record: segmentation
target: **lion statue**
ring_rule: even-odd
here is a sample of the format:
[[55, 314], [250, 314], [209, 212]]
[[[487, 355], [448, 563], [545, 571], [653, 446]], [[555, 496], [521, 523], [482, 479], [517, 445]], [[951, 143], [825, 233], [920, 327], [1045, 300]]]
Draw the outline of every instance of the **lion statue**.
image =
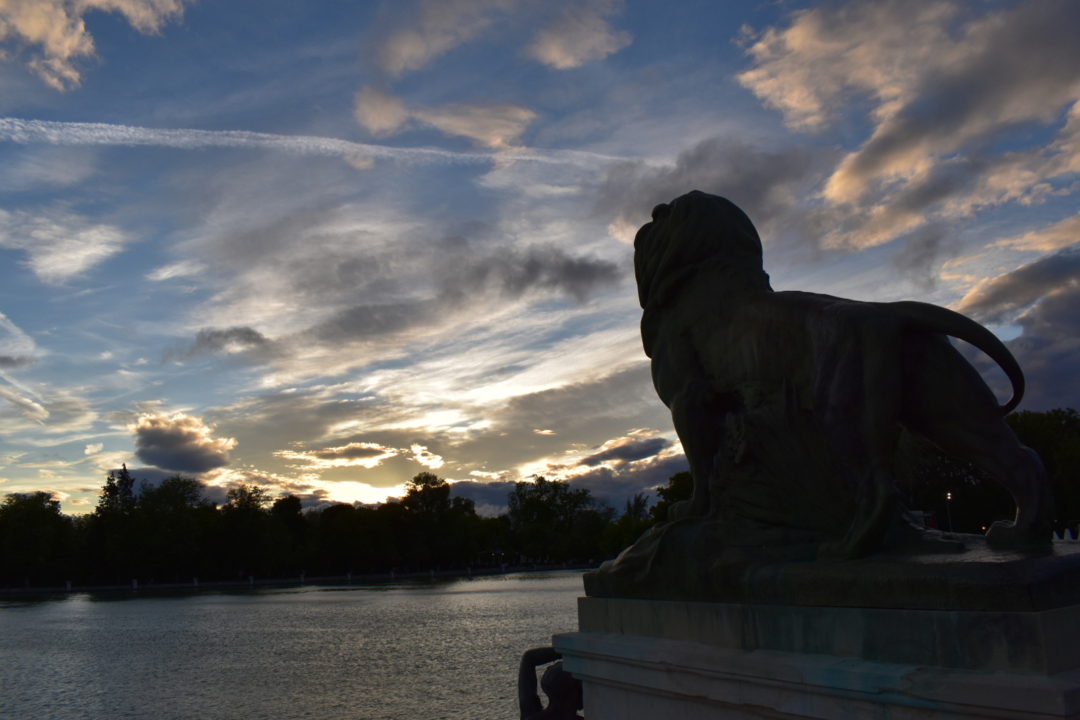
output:
[[[1020, 443], [1003, 419], [1020, 401], [1025, 386], [1021, 369], [1007, 348], [986, 328], [953, 311], [920, 302], [863, 302], [807, 292], [773, 291], [762, 265], [762, 245], [752, 222], [738, 207], [724, 198], [695, 191], [656, 207], [635, 238], [635, 267], [642, 317], [641, 332], [656, 391], [668, 408], [688, 459], [693, 480], [693, 498], [672, 508], [674, 518], [719, 518], [745, 529], [754, 544], [794, 537], [793, 532], [816, 543], [818, 556], [861, 557], [878, 551], [892, 539], [904, 515], [895, 485], [897, 445], [901, 428], [929, 440], [950, 455], [977, 465], [1007, 489], [1017, 505], [1016, 518], [992, 523], [985, 540], [993, 548], [1028, 550], [1047, 547], [1051, 537], [1052, 497], [1039, 456]], [[991, 357], [1012, 381], [1013, 397], [1002, 407], [977, 371], [949, 342], [948, 337], [963, 339]], [[742, 542], [728, 533], [726, 543]]]

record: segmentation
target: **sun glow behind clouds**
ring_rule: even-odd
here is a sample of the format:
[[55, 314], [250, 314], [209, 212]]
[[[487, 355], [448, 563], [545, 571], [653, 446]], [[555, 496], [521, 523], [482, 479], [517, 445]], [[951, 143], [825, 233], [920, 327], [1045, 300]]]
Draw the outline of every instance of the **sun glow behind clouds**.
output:
[[[979, 310], [1010, 343], [1030, 377], [1027, 403], [1078, 405], [1075, 340], [1080, 128], [1079, 4], [885, 0], [806, 3], [705, 3], [672, 11], [657, 0], [312, 2], [252, 15], [230, 3], [189, 4], [180, 0], [0, 1], [0, 25], [18, 8], [47, 8], [80, 23], [43, 42], [29, 41], [25, 21], [0, 41], [0, 312], [0, 450], [9, 487], [53, 489], [94, 501], [103, 471], [139, 459], [196, 473], [216, 489], [243, 481], [302, 496], [305, 502], [383, 498], [425, 467], [451, 477], [504, 482], [537, 473], [601, 484], [677, 471], [679, 449], [671, 436], [635, 435], [634, 428], [670, 428], [670, 416], [653, 392], [639, 334], [631, 241], [653, 206], [694, 188], [730, 196], [760, 229], [775, 285], [880, 300], [911, 298]], [[60, 52], [65, 37], [95, 54]], [[220, 27], [251, 29], [222, 43]], [[290, 12], [305, 19], [278, 33]], [[189, 421], [164, 415], [183, 407]]]

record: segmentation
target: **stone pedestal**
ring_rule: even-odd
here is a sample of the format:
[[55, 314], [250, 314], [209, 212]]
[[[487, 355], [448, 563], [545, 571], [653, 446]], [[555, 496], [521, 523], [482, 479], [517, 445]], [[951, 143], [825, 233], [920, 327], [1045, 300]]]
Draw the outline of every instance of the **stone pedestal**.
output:
[[[554, 645], [564, 656], [564, 667], [585, 683], [585, 712], [589, 720], [803, 718], [838, 720], [850, 718], [959, 720], [1019, 718], [1080, 719], [1080, 605], [1073, 597], [1080, 587], [1075, 548], [1069, 547], [1050, 557], [989, 559], [981, 555], [908, 567], [902, 583], [893, 575], [894, 593], [869, 592], [866, 586], [883, 584], [882, 559], [830, 565], [797, 564], [762, 570], [772, 602], [711, 602], [587, 596], [579, 600], [579, 632], [555, 636]], [[774, 594], [777, 587], [806, 591]]]

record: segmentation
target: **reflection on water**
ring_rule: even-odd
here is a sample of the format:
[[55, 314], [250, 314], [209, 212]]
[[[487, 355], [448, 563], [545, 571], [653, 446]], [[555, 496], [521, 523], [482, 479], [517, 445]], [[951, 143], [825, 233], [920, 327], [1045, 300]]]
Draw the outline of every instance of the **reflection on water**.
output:
[[54, 601], [0, 603], [0, 719], [31, 718], [320, 718], [419, 720], [442, 718], [506, 719], [516, 717], [516, 667], [521, 652], [530, 647], [549, 644], [551, 634], [576, 629], [576, 597], [582, 594], [580, 572], [516, 574], [435, 584], [350, 588], [295, 588], [231, 594], [112, 598], [82, 594]]

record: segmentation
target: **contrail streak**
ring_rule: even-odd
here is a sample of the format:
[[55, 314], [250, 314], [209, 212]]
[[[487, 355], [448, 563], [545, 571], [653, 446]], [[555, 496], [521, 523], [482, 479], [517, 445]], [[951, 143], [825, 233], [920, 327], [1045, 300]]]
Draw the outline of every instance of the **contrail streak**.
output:
[[362, 143], [326, 137], [284, 135], [235, 130], [164, 129], [99, 123], [42, 121], [0, 117], [0, 140], [20, 144], [144, 146], [192, 149], [219, 147], [271, 149], [305, 155], [382, 159], [415, 164], [447, 163], [452, 164], [488, 164], [507, 159], [558, 164], [589, 165], [603, 164], [624, 159], [586, 152], [559, 150], [544, 153], [522, 148], [491, 152], [462, 152], [422, 147], [408, 148]]

